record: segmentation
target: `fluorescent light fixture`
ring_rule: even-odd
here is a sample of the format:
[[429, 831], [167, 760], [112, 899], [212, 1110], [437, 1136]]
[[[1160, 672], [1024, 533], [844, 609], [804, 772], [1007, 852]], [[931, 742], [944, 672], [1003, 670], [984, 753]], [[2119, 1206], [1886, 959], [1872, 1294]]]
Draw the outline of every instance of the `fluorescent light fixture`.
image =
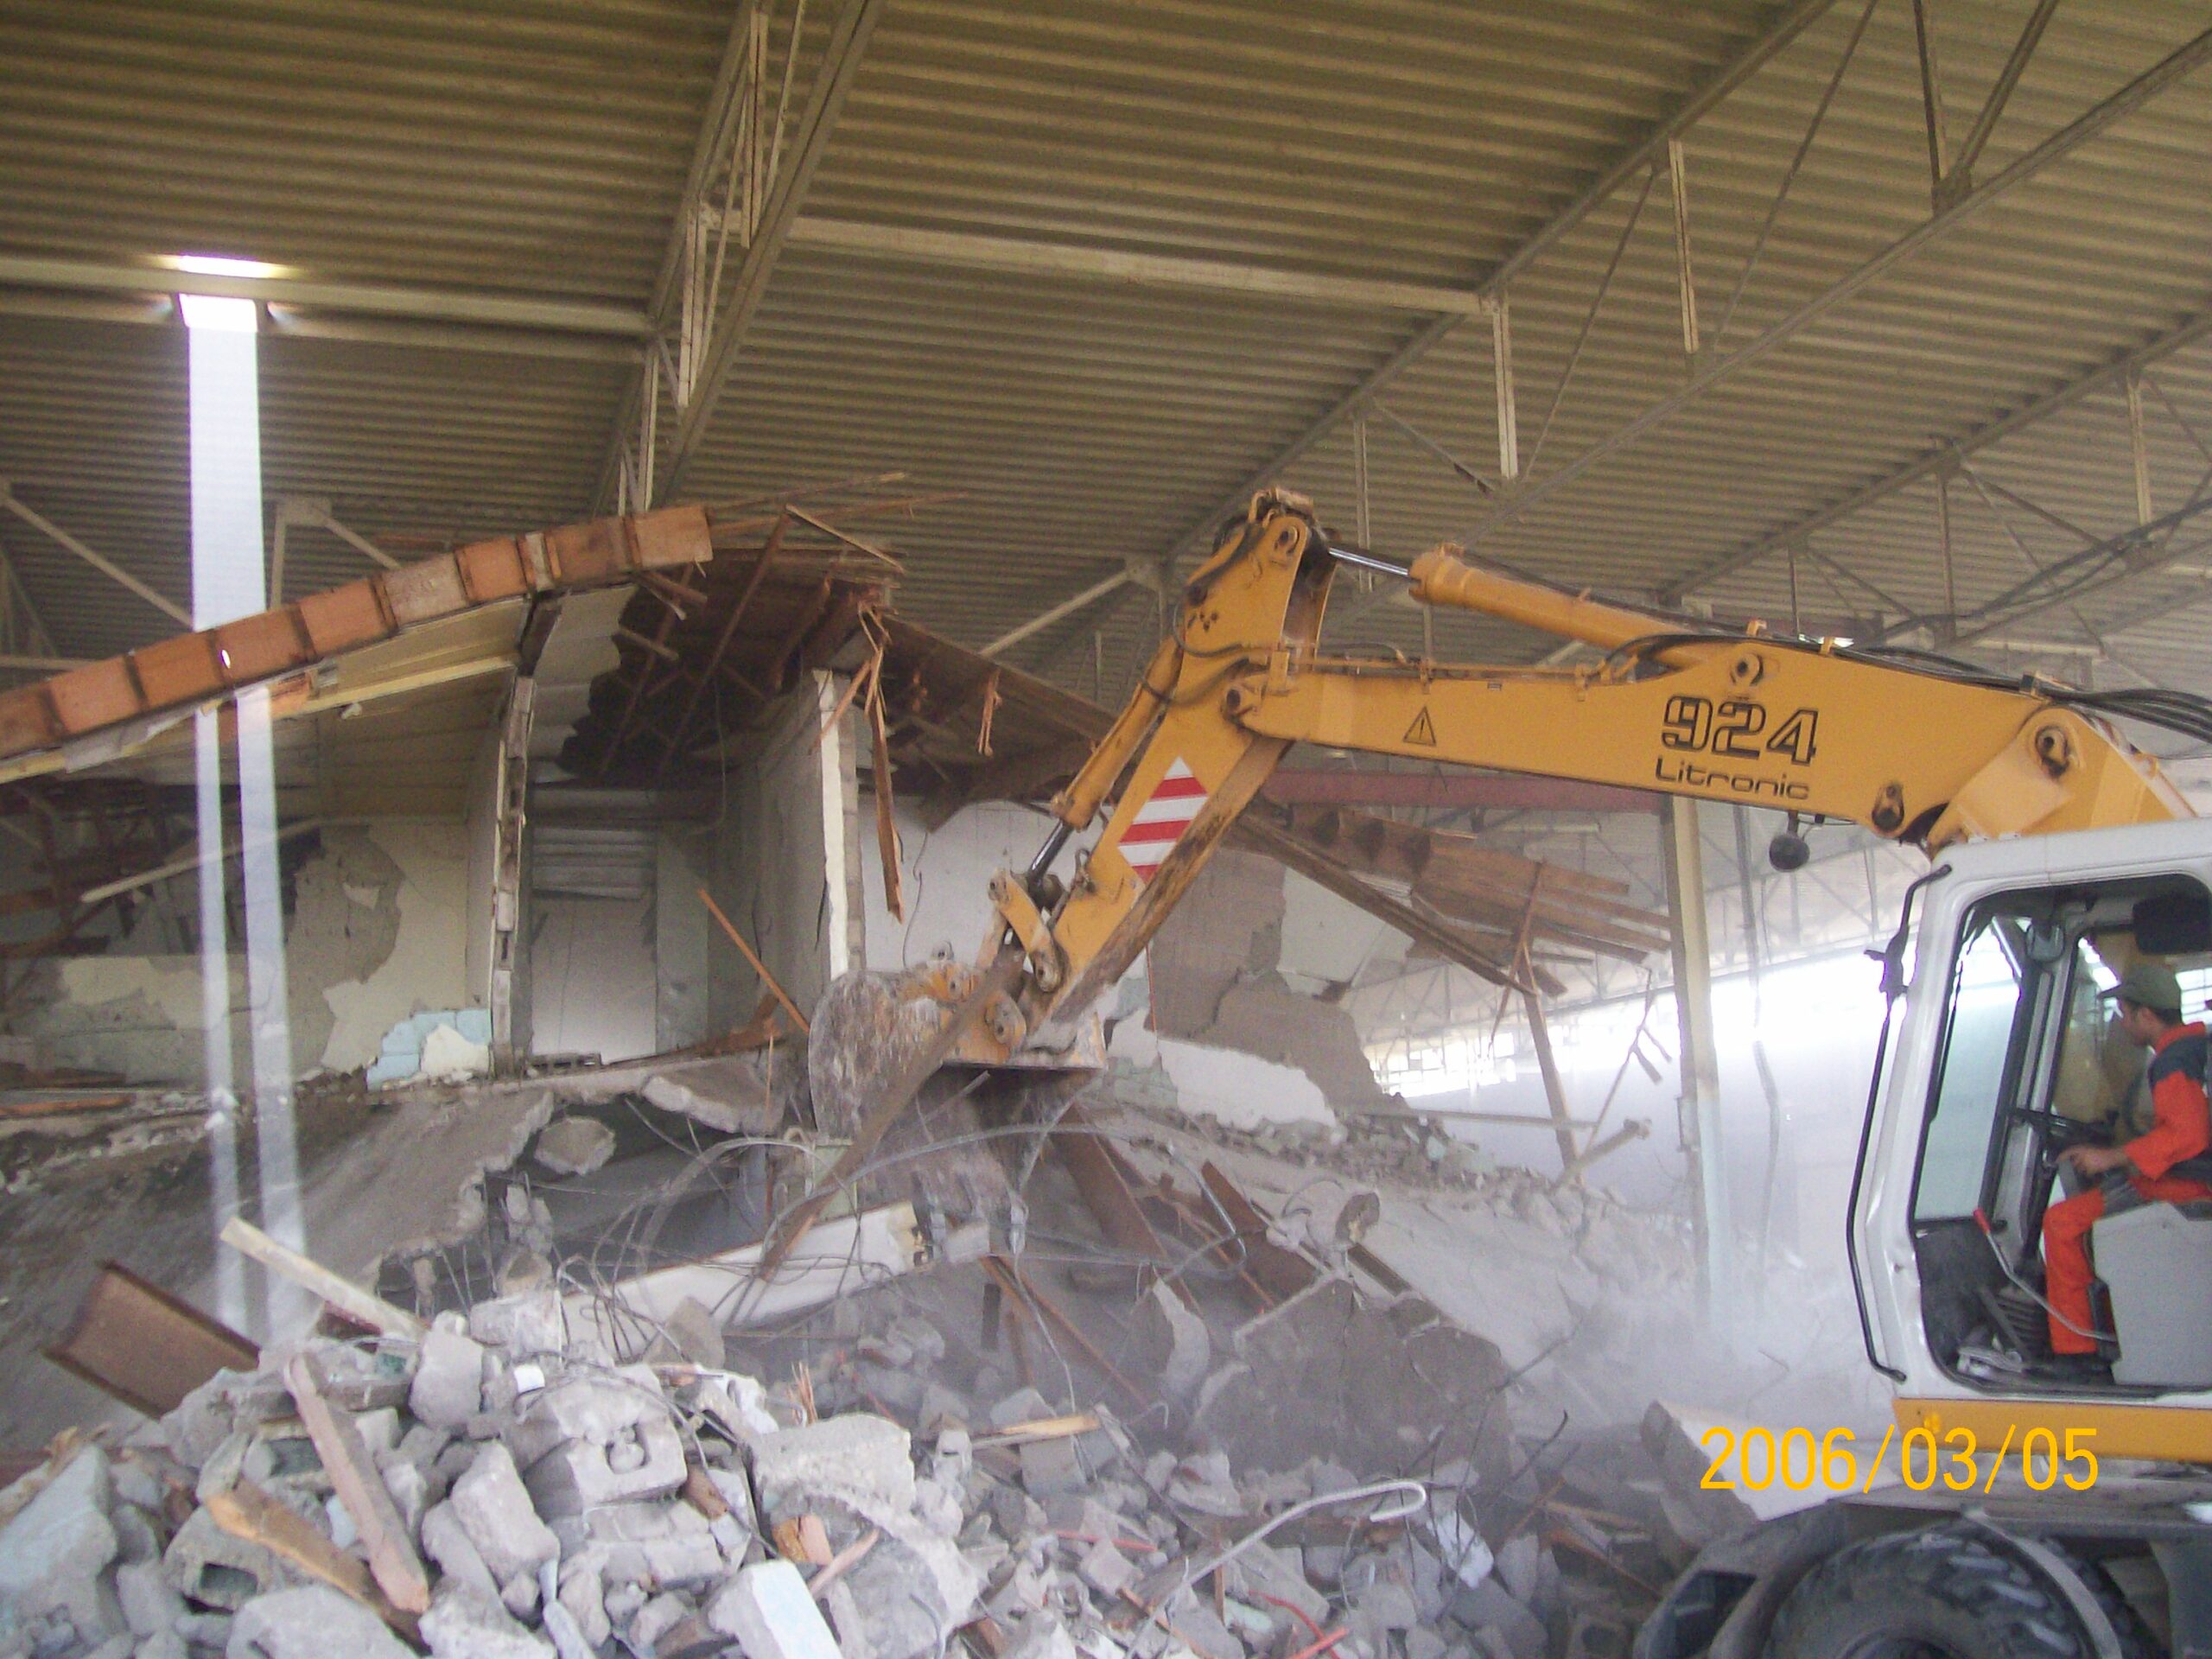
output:
[[177, 296], [187, 327], [193, 330], [252, 334], [257, 331], [257, 303], [251, 299], [222, 297], [182, 293]]
[[266, 279], [288, 275], [286, 267], [255, 260], [211, 255], [187, 254], [171, 257], [166, 263], [176, 270], [197, 275], [251, 279]]

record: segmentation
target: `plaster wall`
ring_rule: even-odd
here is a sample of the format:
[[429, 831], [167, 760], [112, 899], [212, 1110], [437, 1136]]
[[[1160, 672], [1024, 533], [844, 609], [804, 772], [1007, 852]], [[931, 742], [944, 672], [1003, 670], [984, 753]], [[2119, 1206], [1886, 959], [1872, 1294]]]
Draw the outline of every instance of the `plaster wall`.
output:
[[[1114, 1041], [1116, 1059], [1140, 1071], [1158, 1067], [1185, 1107], [1238, 1122], [1249, 1109], [1277, 1122], [1318, 1121], [1331, 1112], [1382, 1103], [1349, 1014], [1313, 994], [1351, 977], [1374, 950], [1402, 947], [1402, 939], [1360, 911], [1259, 854], [1219, 849], [1101, 1013], [1124, 1015]], [[1042, 811], [1007, 803], [982, 803], [964, 808], [932, 832], [903, 810], [899, 815], [906, 918], [890, 915], [872, 836], [862, 860], [869, 964], [878, 969], [915, 966], [942, 952], [974, 961], [991, 921], [987, 886], [995, 871], [1025, 868], [1052, 823]]]
[[[765, 712], [754, 741], [728, 767], [721, 811], [712, 825], [712, 887], [718, 903], [800, 1008], [810, 1010], [832, 980], [863, 961], [861, 911], [855, 887], [857, 791], [851, 715], [831, 725], [841, 683], [828, 672], [818, 672]], [[766, 988], [743, 957], [716, 926], [708, 936], [709, 1026], [717, 1031], [742, 1024], [752, 1017]]]
[[[389, 1027], [418, 1011], [477, 1006], [467, 981], [466, 931], [469, 868], [466, 825], [448, 822], [386, 820], [366, 825], [330, 825], [293, 873], [286, 929], [289, 1039], [295, 1074], [349, 1070], [372, 1062]], [[133, 1082], [197, 1084], [202, 1077], [207, 1016], [200, 995], [198, 957], [175, 953], [157, 913], [149, 907], [141, 925], [107, 954], [43, 962], [10, 1021], [10, 1030], [35, 1038], [43, 1063], [118, 1072]], [[232, 1007], [243, 1010], [247, 993], [242, 960], [232, 960]], [[241, 1076], [248, 1073], [243, 1019], [233, 1016]]]
[[712, 837], [691, 825], [672, 825], [663, 830], [656, 854], [655, 924], [656, 1049], [662, 1052], [700, 1042], [709, 1034], [709, 932], [716, 931], [697, 894], [712, 871]]
[[533, 965], [531, 1013], [533, 1052], [541, 1055], [595, 1055], [607, 1061], [639, 1058], [662, 1046], [658, 1041], [654, 894], [617, 899], [540, 895], [533, 902], [529, 946]]

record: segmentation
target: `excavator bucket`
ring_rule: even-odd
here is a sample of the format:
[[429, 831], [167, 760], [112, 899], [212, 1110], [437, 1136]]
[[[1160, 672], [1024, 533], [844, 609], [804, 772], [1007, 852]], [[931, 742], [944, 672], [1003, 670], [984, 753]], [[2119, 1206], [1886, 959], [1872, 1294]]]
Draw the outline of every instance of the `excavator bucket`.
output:
[[[900, 972], [851, 972], [833, 982], [814, 1012], [806, 1054], [814, 1124], [823, 1145], [844, 1148], [839, 1161], [817, 1189], [824, 1200], [855, 1191], [864, 1203], [913, 1198], [927, 1224], [982, 1218], [1003, 1229], [1011, 1205], [1005, 1162], [999, 1154], [1017, 1151], [1020, 1137], [998, 1134], [1065, 1097], [1103, 1068], [1103, 1044], [1095, 1019], [1085, 1021], [1072, 1047], [1005, 1058], [989, 1027], [1012, 1010], [1005, 992], [1020, 960], [1016, 953], [986, 969], [940, 961]], [[963, 1058], [963, 1048], [981, 1048], [987, 1058]]]

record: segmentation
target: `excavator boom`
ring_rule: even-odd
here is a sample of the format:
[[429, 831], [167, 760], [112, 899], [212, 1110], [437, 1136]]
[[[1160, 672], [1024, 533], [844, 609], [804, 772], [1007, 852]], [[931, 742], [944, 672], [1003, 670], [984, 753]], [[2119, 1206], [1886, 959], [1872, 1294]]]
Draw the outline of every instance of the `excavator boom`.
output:
[[[1879, 836], [1936, 850], [1955, 841], [2158, 821], [2191, 814], [2155, 764], [2059, 687], [2009, 683], [1938, 664], [1909, 664], [1827, 642], [1699, 628], [1481, 569], [1442, 547], [1406, 567], [1334, 546], [1304, 501], [1268, 491], [1227, 531], [1186, 586], [1174, 623], [1120, 717], [1051, 809], [1059, 824], [1027, 872], [995, 880], [993, 952], [1010, 936], [1027, 957], [1021, 984], [970, 1058], [1017, 1047], [1061, 1014], [1080, 1014], [1127, 969], [1292, 744], [1295, 742], [1625, 786], [1858, 823]], [[1592, 668], [1500, 667], [1323, 654], [1318, 638], [1338, 562], [1402, 574], [1417, 601], [1507, 619], [1598, 647], [1606, 655]], [[1066, 880], [1051, 873], [1060, 852], [1104, 811], [1108, 823]]]

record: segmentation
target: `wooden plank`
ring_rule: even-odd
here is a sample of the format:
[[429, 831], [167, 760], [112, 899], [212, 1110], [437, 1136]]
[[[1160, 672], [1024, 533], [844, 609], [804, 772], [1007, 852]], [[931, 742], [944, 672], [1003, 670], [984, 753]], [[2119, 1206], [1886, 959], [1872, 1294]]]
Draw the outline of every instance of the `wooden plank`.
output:
[[963, 806], [978, 801], [1000, 799], [1023, 802], [1038, 798], [1072, 776], [1090, 754], [1090, 742], [1086, 739], [1063, 739], [995, 758], [967, 772], [938, 821], [948, 818]]
[[1666, 935], [1633, 931], [1612, 923], [1576, 916], [1570, 918], [1554, 908], [1513, 904], [1493, 895], [1474, 897], [1421, 881], [1414, 885], [1413, 897], [1446, 918], [1516, 938], [1525, 918], [1531, 924], [1533, 932], [1547, 941], [1578, 946], [1627, 960], [1639, 961], [1667, 945]]
[[233, 1216], [219, 1233], [219, 1241], [262, 1264], [265, 1268], [299, 1285], [355, 1320], [381, 1332], [420, 1342], [428, 1331], [423, 1322], [283, 1244], [243, 1218]]
[[1525, 1011], [1563, 1169], [1573, 1166], [1577, 1154], [1572, 1121], [1540, 995], [1532, 993], [1524, 998]]
[[760, 977], [766, 988], [792, 1020], [802, 1035], [807, 1033], [810, 1027], [806, 1018], [712, 897], [708, 887], [698, 887], [698, 895], [709, 913]]
[[418, 1640], [415, 1617], [393, 1605], [377, 1586], [366, 1565], [340, 1550], [312, 1524], [253, 1482], [242, 1478], [228, 1490], [210, 1494], [203, 1502], [218, 1526], [231, 1535], [263, 1546], [312, 1578], [333, 1587], [365, 1606], [410, 1642]]
[[[1388, 924], [1443, 958], [1464, 967], [1491, 984], [1524, 989], [1507, 957], [1488, 953], [1463, 933], [1379, 891], [1336, 861], [1285, 830], [1255, 815], [1246, 815], [1233, 831], [1239, 842], [1266, 854]], [[1560, 995], [1565, 986], [1539, 965], [1532, 969], [1538, 987], [1549, 995]]]
[[251, 1340], [111, 1261], [103, 1263], [66, 1332], [44, 1354], [63, 1369], [151, 1418], [164, 1415], [220, 1370], [256, 1370], [260, 1352]]
[[350, 1414], [325, 1400], [310, 1356], [298, 1354], [285, 1366], [284, 1380], [335, 1491], [353, 1521], [378, 1586], [395, 1607], [418, 1615], [428, 1611], [430, 1599], [429, 1578], [387, 1489]]
[[1302, 1256], [1268, 1238], [1268, 1218], [1210, 1160], [1201, 1166], [1200, 1176], [1236, 1230], [1236, 1236], [1244, 1250], [1248, 1271], [1273, 1296], [1284, 1300], [1310, 1287], [1318, 1276], [1318, 1269]]
[[1083, 1199], [1109, 1243], [1126, 1253], [1165, 1262], [1169, 1254], [1079, 1104], [1071, 1102], [1064, 1108], [1052, 1137], [1053, 1147], [1067, 1168]]
[[83, 1112], [111, 1109], [130, 1105], [137, 1096], [129, 1093], [105, 1093], [93, 1095], [0, 1103], [0, 1119], [23, 1119], [61, 1116]]

